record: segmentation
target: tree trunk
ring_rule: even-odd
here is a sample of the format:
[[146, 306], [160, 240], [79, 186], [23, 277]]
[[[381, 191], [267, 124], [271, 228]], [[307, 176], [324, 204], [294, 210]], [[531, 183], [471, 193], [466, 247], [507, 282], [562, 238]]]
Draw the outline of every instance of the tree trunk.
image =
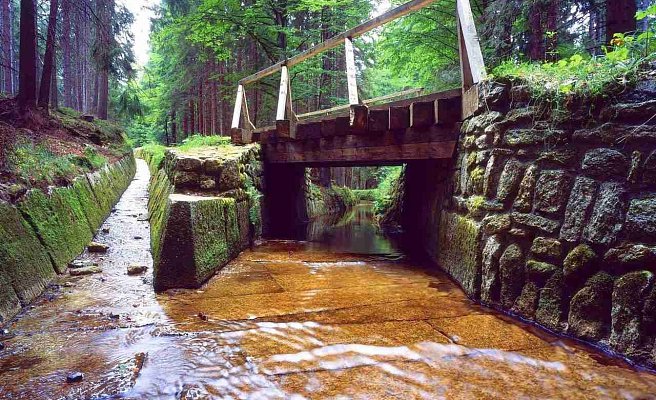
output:
[[23, 111], [32, 110], [36, 108], [37, 68], [37, 46], [36, 5], [35, 0], [21, 0], [20, 27], [19, 80], [19, 88], [18, 101], [19, 109]]
[[50, 102], [50, 93], [55, 61], [54, 61], [56, 53], [56, 35], [58, 6], [58, 0], [51, 0], [50, 5], [50, 9], [47, 32], [46, 47], [44, 58], [44, 63], [40, 85], [38, 104], [41, 107], [47, 110]]
[[552, 0], [547, 4], [546, 17], [546, 29], [547, 33], [545, 55], [547, 60], [551, 61], [555, 61], [558, 56], [557, 50], [558, 36], [557, 32], [558, 12], [558, 1]]
[[100, 56], [98, 64], [98, 94], [97, 117], [104, 120], [108, 119], [109, 97], [109, 73], [111, 61], [111, 52], [112, 22], [112, 18], [114, 7], [114, 0], [103, 0], [99, 2], [100, 14], [100, 24], [97, 29], [100, 36]]
[[0, 12], [2, 15], [2, 26], [1, 39], [6, 56], [2, 57], [3, 68], [2, 66], [3, 78], [3, 92], [11, 95], [15, 94], [13, 82], [13, 46], [12, 23], [10, 3], [10, 0], [0, 0]]
[[544, 42], [545, 34], [542, 23], [542, 5], [540, 1], [534, 0], [529, 13], [529, 24], [528, 57], [532, 60], [543, 60], [545, 52], [544, 47]]
[[53, 60], [53, 65], [51, 82], [50, 105], [53, 109], [59, 109], [59, 101], [58, 84], [57, 63], [57, 59], [56, 54]]
[[635, 15], [637, 10], [636, 1], [634, 0], [608, 0], [606, 3], [606, 43], [608, 44], [612, 40], [615, 33], [621, 33], [632, 32], [636, 30], [636, 22]]
[[71, 13], [70, 0], [62, 0], [62, 34], [61, 43], [62, 51], [63, 89], [63, 102], [65, 107], [73, 108], [72, 95], [72, 89], [71, 85], [72, 81], [71, 60]]
[[175, 144], [176, 142], [177, 144], [177, 122], [176, 111], [174, 107], [171, 112], [171, 143]]

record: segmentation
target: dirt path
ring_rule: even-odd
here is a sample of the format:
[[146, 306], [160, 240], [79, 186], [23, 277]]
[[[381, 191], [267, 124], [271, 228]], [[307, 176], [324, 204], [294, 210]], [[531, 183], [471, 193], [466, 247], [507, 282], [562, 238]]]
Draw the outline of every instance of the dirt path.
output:
[[[14, 337], [3, 342], [6, 348], [0, 352], [0, 399], [36, 399], [120, 397], [134, 399], [249, 398], [450, 398], [655, 398], [656, 375], [631, 369], [621, 363], [475, 305], [445, 276], [406, 260], [393, 260], [378, 256], [355, 256], [315, 243], [271, 241], [243, 253], [202, 289], [155, 294], [152, 289], [148, 226], [145, 222], [148, 170], [139, 160], [137, 177], [103, 227], [110, 229], [96, 239], [111, 246], [101, 261], [102, 274], [76, 278], [67, 277], [8, 328]], [[150, 270], [142, 276], [126, 276], [126, 267], [132, 263], [146, 263]], [[68, 374], [78, 371], [85, 374], [81, 383], [65, 383]]]

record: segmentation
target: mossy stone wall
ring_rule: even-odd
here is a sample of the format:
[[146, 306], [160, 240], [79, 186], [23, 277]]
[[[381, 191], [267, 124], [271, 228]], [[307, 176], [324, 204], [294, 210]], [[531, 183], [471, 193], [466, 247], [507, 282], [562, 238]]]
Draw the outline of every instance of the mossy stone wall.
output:
[[[595, 101], [579, 100], [568, 103], [568, 119], [555, 118], [547, 107], [532, 99], [523, 85], [515, 83], [486, 83], [481, 89], [480, 110], [463, 123], [457, 151], [451, 164], [440, 168], [424, 167], [419, 174], [411, 163], [405, 169], [399, 217], [401, 224], [434, 260], [455, 279], [472, 298], [485, 304], [514, 314], [554, 331], [580, 338], [643, 365], [656, 367], [656, 119], [652, 118], [656, 94], [656, 81], [651, 77], [612, 97]], [[414, 175], [433, 176], [432, 180], [410, 179]], [[424, 191], [424, 196], [412, 196], [418, 191]]]
[[92, 173], [79, 177], [69, 186], [52, 188], [46, 193], [39, 190], [31, 190], [14, 205], [0, 201], [0, 324], [12, 317], [25, 305], [41, 294], [56, 273], [64, 273], [69, 262], [82, 252], [131, 181], [135, 172], [135, 163], [132, 155]]
[[151, 217], [151, 242], [154, 261], [154, 285], [157, 292], [174, 288], [197, 288], [253, 242], [262, 233], [260, 203], [262, 183], [258, 147], [250, 146], [246, 148], [215, 148], [214, 151], [199, 148], [199, 155], [178, 152], [169, 150], [164, 158], [158, 157], [145, 148], [135, 153], [146, 160], [154, 173], [151, 177], [150, 187], [149, 210]]

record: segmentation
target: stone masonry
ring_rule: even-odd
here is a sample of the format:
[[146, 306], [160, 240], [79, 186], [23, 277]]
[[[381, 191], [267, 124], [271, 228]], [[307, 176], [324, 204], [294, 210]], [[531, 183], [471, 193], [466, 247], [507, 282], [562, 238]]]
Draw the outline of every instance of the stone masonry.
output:
[[426, 246], [438, 263], [456, 279], [471, 296], [488, 305], [514, 313], [552, 330], [585, 340], [647, 366], [656, 367], [656, 288], [654, 274], [656, 270], [656, 100], [656, 77], [653, 72], [631, 89], [603, 102], [573, 101], [567, 116], [558, 120], [530, 99], [526, 87], [510, 83], [489, 85], [479, 113], [463, 123], [457, 157], [441, 210], [432, 210], [441, 214], [438, 244]]

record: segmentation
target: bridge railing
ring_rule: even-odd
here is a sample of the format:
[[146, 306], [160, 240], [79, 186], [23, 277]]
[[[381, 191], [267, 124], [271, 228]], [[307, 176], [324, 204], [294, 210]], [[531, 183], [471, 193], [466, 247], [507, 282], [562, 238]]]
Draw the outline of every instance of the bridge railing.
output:
[[[305, 117], [330, 114], [332, 112], [349, 109], [350, 113], [351, 126], [358, 123], [358, 116], [368, 103], [392, 99], [409, 94], [407, 91], [374, 99], [361, 101], [358, 95], [353, 40], [387, 23], [424, 8], [440, 0], [413, 0], [390, 10], [375, 18], [331, 38], [299, 54], [275, 64], [240, 80], [238, 86], [231, 127], [233, 141], [237, 143], [251, 143], [252, 133], [257, 129], [250, 118], [246, 97], [246, 86], [279, 72], [281, 76], [276, 113], [276, 129], [279, 137], [295, 138], [296, 124]], [[345, 47], [346, 71], [349, 105], [300, 115], [295, 114], [292, 106], [291, 87], [288, 69], [316, 55], [342, 45]], [[478, 85], [486, 76], [486, 71], [469, 0], [457, 0], [456, 4], [462, 88], [463, 118], [467, 117], [477, 108], [478, 98]]]

